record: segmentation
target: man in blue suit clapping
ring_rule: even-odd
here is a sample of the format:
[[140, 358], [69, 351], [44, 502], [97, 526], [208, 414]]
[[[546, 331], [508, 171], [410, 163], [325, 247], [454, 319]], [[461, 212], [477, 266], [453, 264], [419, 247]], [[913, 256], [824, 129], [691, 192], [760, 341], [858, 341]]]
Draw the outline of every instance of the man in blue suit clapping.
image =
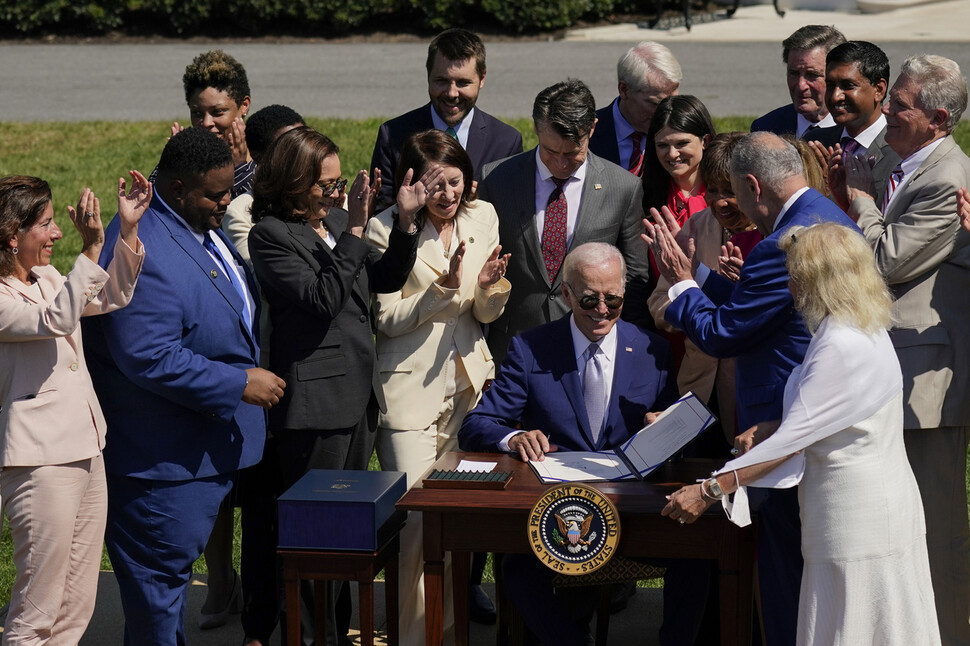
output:
[[[252, 275], [220, 228], [233, 184], [232, 154], [227, 144], [203, 128], [190, 128], [173, 136], [164, 149], [158, 167], [154, 199], [143, 217], [139, 234], [149, 253], [135, 294], [123, 316], [105, 315], [84, 330], [92, 377], [107, 420], [109, 441], [105, 451], [109, 504], [106, 544], [120, 589], [125, 619], [125, 645], [184, 645], [185, 592], [193, 565], [206, 544], [219, 508], [239, 469], [256, 464], [262, 455], [266, 431], [265, 410], [279, 401], [286, 383], [258, 365], [258, 297]], [[106, 230], [106, 246], [99, 263], [107, 267], [119, 228], [117, 217]]]
[[[810, 226], [820, 222], [833, 222], [858, 230], [841, 209], [806, 183], [801, 159], [795, 148], [772, 133], [758, 132], [747, 135], [737, 145], [731, 158], [731, 182], [741, 210], [765, 237], [748, 255], [736, 284], [701, 264], [695, 267], [674, 238], [676, 223], [668, 211], [663, 218], [653, 210], [657, 224], [645, 220], [647, 242], [651, 245], [662, 274], [669, 281], [671, 302], [664, 319], [682, 331], [705, 353], [717, 358], [736, 357], [736, 373], [738, 429], [746, 430], [761, 422], [781, 419], [784, 388], [792, 369], [802, 362], [811, 336], [793, 305], [784, 254], [777, 242], [792, 225]], [[759, 509], [758, 552], [763, 617], [767, 642], [773, 646], [794, 644], [802, 565], [797, 493], [794, 489], [761, 491], [765, 497]]]

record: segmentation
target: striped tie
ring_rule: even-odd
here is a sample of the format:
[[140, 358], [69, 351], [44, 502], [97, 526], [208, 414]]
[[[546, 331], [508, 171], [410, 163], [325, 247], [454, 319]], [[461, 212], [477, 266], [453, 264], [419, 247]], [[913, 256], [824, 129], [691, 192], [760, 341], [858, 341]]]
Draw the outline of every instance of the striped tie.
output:
[[628, 170], [636, 176], [640, 176], [643, 158], [643, 151], [641, 147], [643, 142], [644, 133], [636, 131], [631, 135], [632, 143], [632, 149], [631, 156], [628, 163]]
[[904, 178], [904, 174], [900, 163], [893, 170], [888, 178], [884, 193], [881, 212], [885, 214], [889, 203], [896, 189], [900, 184]]

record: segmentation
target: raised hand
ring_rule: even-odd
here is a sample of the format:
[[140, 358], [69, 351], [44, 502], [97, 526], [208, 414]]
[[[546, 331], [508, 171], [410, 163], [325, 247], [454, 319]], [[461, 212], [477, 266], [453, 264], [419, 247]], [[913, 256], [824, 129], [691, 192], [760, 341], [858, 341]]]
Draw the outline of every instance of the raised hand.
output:
[[831, 150], [832, 152], [829, 157], [827, 178], [830, 194], [830, 198], [841, 208], [846, 212], [848, 209], [848, 200], [846, 196], [845, 170], [844, 157], [840, 144], [836, 144]]
[[128, 172], [132, 179], [131, 189], [126, 194], [126, 180], [122, 177], [118, 180], [118, 212], [120, 220], [120, 234], [123, 240], [128, 244], [131, 249], [136, 249], [137, 243], [137, 233], [138, 223], [151, 202], [152, 196], [152, 187], [149, 181], [137, 170], [132, 170]]
[[437, 165], [431, 165], [416, 183], [412, 185], [411, 181], [414, 175], [413, 169], [408, 169], [403, 180], [397, 196], [397, 202], [399, 210], [399, 221], [402, 227], [408, 229], [417, 214], [424, 206], [432, 194], [443, 180], [444, 173], [442, 168]]
[[185, 127], [181, 126], [176, 120], [171, 127], [171, 134], [169, 138], [183, 131]]
[[500, 256], [502, 245], [497, 245], [483, 266], [478, 278], [478, 284], [480, 288], [486, 289], [498, 282], [505, 274], [510, 257], [510, 252]]
[[674, 215], [667, 206], [662, 206], [659, 212], [655, 207], [650, 209], [649, 214], [652, 219], [657, 225], [664, 226], [670, 232], [672, 237], [676, 240], [682, 251], [687, 255], [687, 240], [686, 235], [681, 235], [682, 228]]
[[807, 142], [808, 144], [820, 164], [826, 185], [828, 185], [828, 178], [830, 159], [836, 153], [832, 147], [827, 147], [819, 141], [813, 141], [815, 140]]
[[69, 215], [82, 240], [82, 253], [94, 262], [98, 261], [104, 241], [104, 231], [100, 216], [100, 201], [89, 188], [84, 188], [79, 198], [76, 208], [69, 206], [67, 207]]
[[875, 158], [847, 157], [843, 161], [844, 167], [846, 206], [850, 205], [856, 198], [864, 196], [872, 198], [876, 195], [874, 180], [872, 174], [872, 166]]

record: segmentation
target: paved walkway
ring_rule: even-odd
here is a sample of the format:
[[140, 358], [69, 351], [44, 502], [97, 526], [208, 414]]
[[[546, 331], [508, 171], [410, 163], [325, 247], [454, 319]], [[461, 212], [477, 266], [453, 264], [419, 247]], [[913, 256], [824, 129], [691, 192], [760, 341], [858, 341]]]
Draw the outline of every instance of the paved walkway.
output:
[[[658, 642], [656, 636], [660, 625], [661, 593], [659, 589], [640, 588], [626, 609], [610, 618], [610, 644], [618, 646], [656, 646]], [[102, 572], [99, 584], [97, 604], [93, 619], [79, 646], [121, 646], [123, 639], [123, 619], [117, 585], [112, 572]], [[197, 621], [206, 590], [204, 581], [201, 577], [190, 585], [186, 627], [186, 642], [192, 646], [239, 646], [244, 635], [237, 615], [233, 615], [227, 625], [220, 628], [202, 631], [197, 628]], [[472, 623], [470, 646], [494, 646], [496, 637], [494, 627]], [[379, 581], [375, 587], [376, 625], [380, 634], [379, 644], [384, 644], [386, 624], [383, 583]], [[280, 646], [280, 637], [278, 629], [273, 636], [270, 646]], [[487, 583], [485, 587], [494, 600], [494, 586]], [[359, 626], [356, 613], [352, 620], [352, 627]], [[411, 644], [401, 644], [401, 646], [420, 646]], [[358, 636], [355, 643], [360, 644]]]

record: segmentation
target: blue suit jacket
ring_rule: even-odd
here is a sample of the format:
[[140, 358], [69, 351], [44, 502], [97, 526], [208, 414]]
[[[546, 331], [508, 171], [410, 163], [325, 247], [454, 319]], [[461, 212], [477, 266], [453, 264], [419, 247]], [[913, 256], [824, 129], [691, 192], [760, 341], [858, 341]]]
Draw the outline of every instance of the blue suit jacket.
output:
[[668, 343], [660, 337], [621, 320], [617, 322], [618, 341], [613, 383], [605, 427], [597, 443], [593, 443], [575, 356], [569, 322], [570, 315], [540, 326], [513, 338], [500, 373], [477, 407], [466, 416], [458, 435], [460, 448], [469, 451], [498, 451], [498, 443], [519, 425], [524, 430], [542, 430], [560, 450], [604, 450], [617, 447], [643, 427], [645, 412], [663, 410], [677, 399], [676, 383], [672, 376], [673, 359]]
[[[370, 169], [378, 168], [382, 174], [382, 187], [378, 207], [386, 207], [394, 204], [395, 198], [393, 190], [394, 176], [401, 154], [401, 150], [406, 138], [415, 133], [433, 129], [430, 103], [385, 122], [380, 126], [372, 157]], [[468, 134], [466, 151], [472, 163], [476, 179], [481, 179], [483, 165], [499, 160], [523, 152], [522, 137], [518, 130], [484, 112], [476, 106]]]
[[619, 99], [615, 99], [610, 104], [596, 111], [597, 123], [589, 143], [589, 150], [598, 156], [626, 169], [627, 163], [619, 160], [619, 150], [615, 127], [615, 121], [613, 113], [613, 105]]
[[712, 272], [701, 289], [689, 289], [672, 302], [666, 310], [665, 320], [681, 330], [705, 353], [718, 358], [736, 357], [736, 372], [739, 430], [743, 431], [758, 422], [780, 418], [785, 384], [793, 368], [801, 363], [811, 337], [795, 307], [789, 290], [785, 255], [778, 246], [779, 239], [790, 226], [797, 225], [807, 226], [820, 222], [834, 222], [858, 230], [854, 223], [832, 202], [813, 189], [809, 189], [790, 208], [774, 232], [753, 248], [745, 260], [739, 281], [734, 283]]
[[[247, 382], [246, 369], [257, 366], [259, 339], [248, 331], [243, 318], [243, 302], [219, 266], [184, 224], [175, 219], [156, 196], [139, 224], [139, 235], [147, 252], [139, 283], [128, 307], [100, 317], [91, 317], [84, 331], [85, 348], [93, 381], [108, 424], [105, 466], [109, 473], [161, 480], [186, 480], [226, 473], [257, 463], [262, 454], [266, 427], [264, 410], [240, 401]], [[110, 262], [120, 224], [116, 217], [106, 230], [106, 243], [99, 262], [104, 267]], [[257, 289], [246, 266], [224, 234], [217, 230], [247, 278], [252, 295]]]

